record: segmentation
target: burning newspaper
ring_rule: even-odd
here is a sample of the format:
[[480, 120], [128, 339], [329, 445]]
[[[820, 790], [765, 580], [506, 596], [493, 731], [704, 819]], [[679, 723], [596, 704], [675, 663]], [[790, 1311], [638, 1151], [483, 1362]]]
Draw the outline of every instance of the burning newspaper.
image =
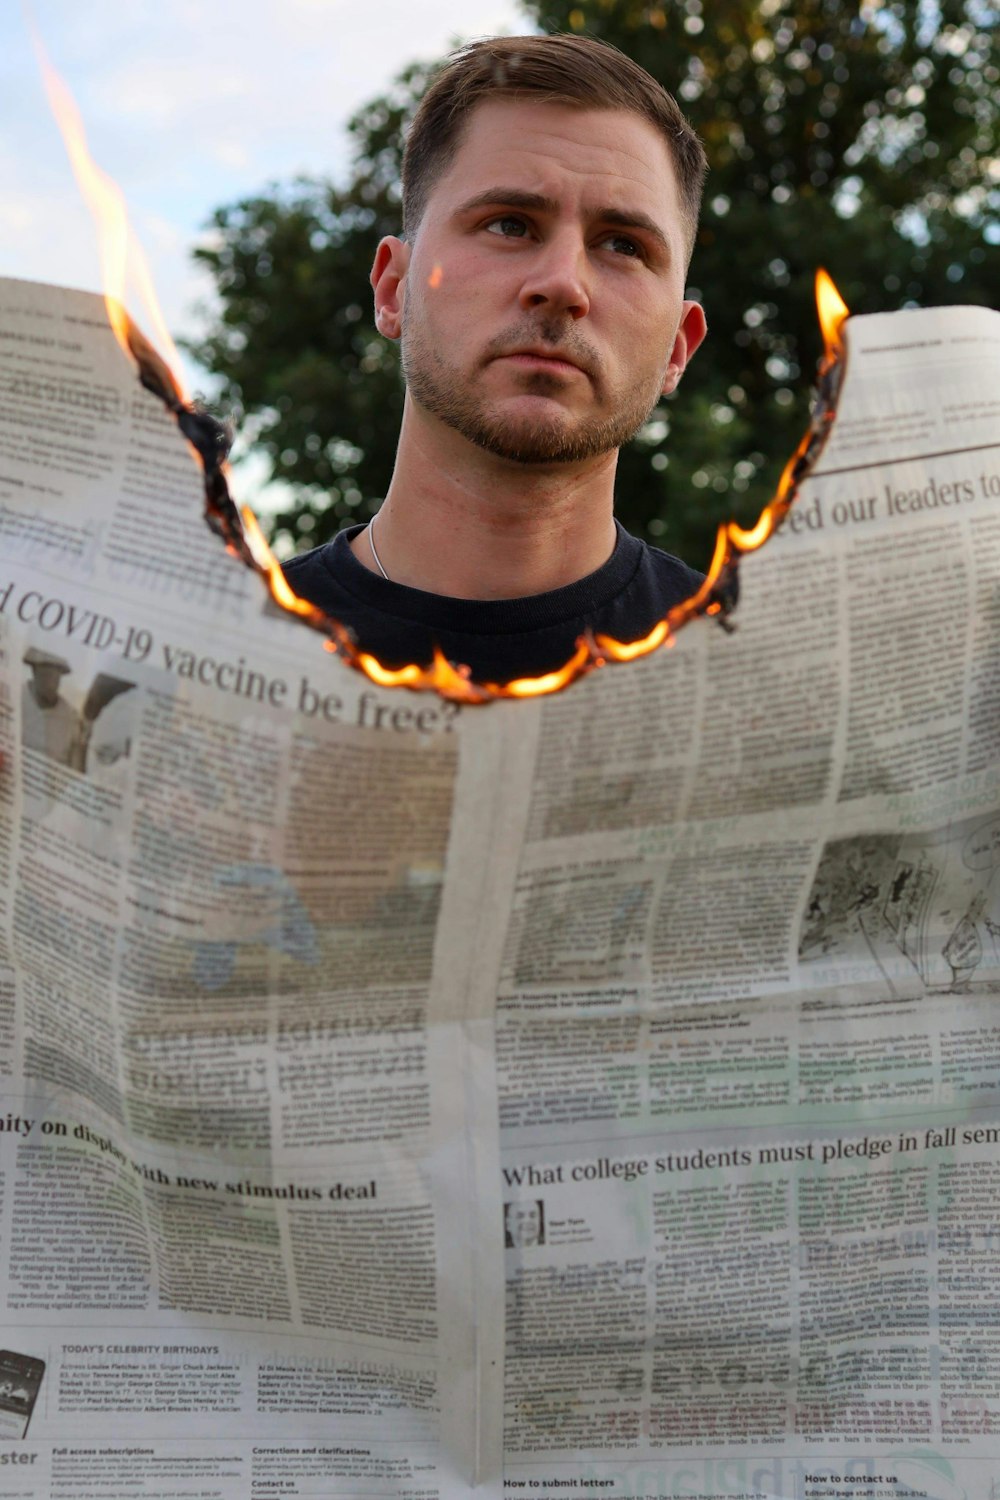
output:
[[767, 547], [743, 559], [735, 635], [698, 618], [664, 650], [537, 700], [477, 707], [383, 688], [346, 669], [203, 524], [201, 472], [160, 399], [139, 386], [96, 297], [0, 282], [0, 841], [11, 876], [0, 895], [0, 1164], [6, 1348], [0, 1355], [0, 1497], [377, 1495], [432, 1500], [468, 1495], [623, 1496], [988, 1496], [1000, 1414], [995, 1321], [1000, 1124], [1000, 612], [1000, 315], [968, 307], [852, 319], [839, 417], [813, 473]]

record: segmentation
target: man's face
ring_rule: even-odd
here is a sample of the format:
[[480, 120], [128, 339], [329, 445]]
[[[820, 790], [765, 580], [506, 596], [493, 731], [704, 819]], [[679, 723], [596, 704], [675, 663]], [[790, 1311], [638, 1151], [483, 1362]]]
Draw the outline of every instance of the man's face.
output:
[[37, 664], [32, 666], [34, 692], [37, 703], [42, 707], [53, 707], [59, 698], [62, 673], [59, 667], [49, 664]]
[[539, 1243], [541, 1231], [540, 1214], [536, 1203], [525, 1205], [512, 1204], [509, 1213], [509, 1223], [511, 1238], [516, 1246], [529, 1247]]
[[468, 120], [456, 155], [432, 189], [412, 246], [380, 247], [373, 278], [379, 303], [379, 267], [398, 255], [406, 270], [399, 290], [403, 364], [410, 397], [420, 408], [476, 445], [507, 460], [532, 464], [578, 462], [615, 449], [634, 435], [664, 392], [672, 390], [705, 329], [701, 309], [683, 299], [686, 229], [668, 146], [650, 122], [628, 111], [577, 109], [556, 104], [499, 100], [480, 105]]

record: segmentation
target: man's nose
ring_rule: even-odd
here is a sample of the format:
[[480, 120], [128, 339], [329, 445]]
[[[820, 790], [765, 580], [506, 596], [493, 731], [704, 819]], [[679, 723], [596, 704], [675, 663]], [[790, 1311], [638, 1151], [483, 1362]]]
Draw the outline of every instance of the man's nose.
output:
[[578, 233], [569, 231], [553, 236], [538, 246], [522, 285], [519, 298], [522, 307], [526, 310], [544, 309], [568, 314], [577, 319], [587, 316], [590, 305], [589, 266], [586, 245]]

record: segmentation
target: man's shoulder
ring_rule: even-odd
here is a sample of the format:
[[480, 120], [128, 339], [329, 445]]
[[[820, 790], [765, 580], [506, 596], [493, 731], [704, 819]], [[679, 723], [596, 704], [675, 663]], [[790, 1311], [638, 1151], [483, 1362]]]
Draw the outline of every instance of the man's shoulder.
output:
[[349, 540], [360, 528], [355, 527], [338, 533], [331, 539], [284, 562], [282, 568], [287, 581], [296, 594], [321, 608], [328, 614], [339, 617], [350, 616], [362, 604], [366, 581], [361, 575], [365, 571], [350, 550]]
[[335, 546], [335, 541], [328, 541], [304, 553], [298, 554], [282, 562], [282, 571], [290, 582], [294, 580], [304, 581], [310, 578], [325, 579], [331, 576], [333, 567], [332, 556]]
[[649, 570], [651, 575], [660, 581], [660, 586], [673, 592], [680, 588], [686, 590], [685, 597], [696, 591], [704, 579], [704, 574], [675, 555], [653, 545], [640, 540], [642, 554], [641, 567]]
[[650, 626], [697, 591], [703, 581], [704, 575], [676, 556], [635, 537], [627, 536], [627, 544], [631, 563], [630, 576], [620, 593], [611, 603], [611, 608], [628, 617], [630, 626], [648, 622]]

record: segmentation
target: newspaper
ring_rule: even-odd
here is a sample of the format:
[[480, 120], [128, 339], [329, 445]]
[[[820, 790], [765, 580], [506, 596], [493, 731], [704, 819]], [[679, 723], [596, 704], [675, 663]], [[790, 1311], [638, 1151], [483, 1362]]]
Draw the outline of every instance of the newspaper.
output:
[[779, 536], [744, 562], [735, 635], [700, 620], [657, 656], [595, 674], [554, 698], [469, 709], [371, 685], [324, 650], [320, 637], [279, 613], [200, 521], [200, 477], [178, 433], [114, 345], [97, 298], [0, 282], [0, 845], [11, 876], [0, 899], [4, 1352], [0, 1353], [0, 1496], [498, 1495], [503, 1490], [543, 1496], [988, 1496], [1000, 1484], [997, 1350], [1000, 878], [1000, 315], [966, 307], [851, 320], [847, 380], [834, 433]]
[[10, 878], [0, 899], [0, 1128], [5, 1326], [0, 1364], [0, 1434], [21, 1441], [0, 1447], [0, 1495], [396, 1495], [414, 1500], [499, 1491], [502, 1365], [502, 1248], [482, 1185], [499, 1177], [490, 1018], [469, 1012], [464, 927], [485, 875], [471, 834], [491, 770], [487, 759], [461, 760], [455, 707], [377, 690], [333, 660], [320, 637], [266, 605], [261, 585], [204, 527], [200, 473], [170, 416], [138, 384], [96, 298], [11, 281], [0, 285], [0, 750], [0, 844]]
[[507, 1254], [506, 1478], [508, 1495], [871, 1496], [991, 1497], [1000, 1494], [1000, 1215], [1000, 397], [1000, 315], [972, 307], [861, 318], [849, 323], [847, 381], [831, 440], [778, 537], [743, 565], [738, 633], [689, 628], [666, 655], [592, 678], [541, 707], [522, 752], [532, 769], [506, 903], [511, 909], [498, 986], [497, 1047]]

